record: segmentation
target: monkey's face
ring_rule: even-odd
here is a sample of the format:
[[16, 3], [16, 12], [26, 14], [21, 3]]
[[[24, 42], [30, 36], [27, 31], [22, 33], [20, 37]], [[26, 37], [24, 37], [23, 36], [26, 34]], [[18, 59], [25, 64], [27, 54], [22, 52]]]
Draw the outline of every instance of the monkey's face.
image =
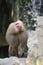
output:
[[15, 25], [18, 30], [20, 31], [22, 27], [23, 26], [19, 23], [16, 23]]
[[15, 22], [15, 31], [17, 31], [17, 33], [20, 33], [26, 30], [22, 22], [18, 21], [20, 22]]

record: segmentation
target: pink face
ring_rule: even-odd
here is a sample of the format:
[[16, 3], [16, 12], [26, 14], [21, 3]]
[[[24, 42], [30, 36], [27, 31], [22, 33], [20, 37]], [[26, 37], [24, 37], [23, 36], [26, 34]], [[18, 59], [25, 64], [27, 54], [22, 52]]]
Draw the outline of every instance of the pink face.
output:
[[22, 27], [20, 23], [16, 23], [15, 26], [16, 24], [16, 28], [21, 29], [21, 27]]

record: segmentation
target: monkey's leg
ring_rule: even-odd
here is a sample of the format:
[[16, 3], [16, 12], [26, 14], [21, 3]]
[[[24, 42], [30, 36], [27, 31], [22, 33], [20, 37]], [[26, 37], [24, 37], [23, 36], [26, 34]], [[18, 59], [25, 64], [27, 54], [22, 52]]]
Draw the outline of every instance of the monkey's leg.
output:
[[18, 56], [18, 45], [15, 46], [11, 44], [10, 46], [9, 44], [9, 57], [12, 56]]
[[25, 31], [20, 34], [19, 35], [19, 43], [20, 43], [18, 47], [18, 55], [21, 57], [23, 54], [27, 45], [27, 42], [28, 36], [26, 31]]
[[13, 44], [10, 44], [9, 47], [8, 52], [9, 50], [9, 56], [13, 56], [13, 52], [14, 48]]
[[16, 56], [17, 54], [17, 49], [18, 43], [17, 36], [13, 35], [9, 35], [9, 37], [7, 38], [9, 45], [8, 53], [9, 51], [9, 56]]
[[21, 45], [21, 42], [18, 47], [18, 57], [21, 57], [23, 53], [23, 49]]

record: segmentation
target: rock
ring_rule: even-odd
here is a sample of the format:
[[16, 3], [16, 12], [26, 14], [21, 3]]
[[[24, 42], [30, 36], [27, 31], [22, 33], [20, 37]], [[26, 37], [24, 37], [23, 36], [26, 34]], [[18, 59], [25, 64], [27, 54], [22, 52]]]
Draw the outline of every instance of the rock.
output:
[[21, 57], [20, 59], [16, 57], [10, 57], [8, 58], [2, 58], [4, 59], [0, 58], [0, 65], [25, 65], [23, 62], [26, 60], [24, 59], [21, 60]]
[[38, 23], [37, 27], [37, 31], [38, 41], [39, 45], [38, 46], [38, 55], [43, 55], [43, 49], [42, 51], [43, 47], [43, 16], [39, 16], [37, 19], [37, 23]]
[[37, 46], [38, 40], [37, 35], [37, 31], [30, 31], [29, 33], [29, 37], [27, 42], [28, 50], [28, 54], [30, 55], [34, 53], [35, 58], [37, 55]]

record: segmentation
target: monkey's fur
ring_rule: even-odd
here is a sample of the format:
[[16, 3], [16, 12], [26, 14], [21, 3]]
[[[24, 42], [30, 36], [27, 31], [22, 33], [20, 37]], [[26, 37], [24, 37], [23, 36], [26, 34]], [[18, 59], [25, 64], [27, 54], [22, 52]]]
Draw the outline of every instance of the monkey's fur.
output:
[[[11, 23], [8, 28], [6, 34], [6, 40], [9, 45], [9, 56], [20, 56], [21, 57], [24, 52], [24, 50], [27, 45], [27, 40], [28, 38], [25, 26], [24, 26], [22, 21], [18, 20], [18, 21]], [[15, 25], [16, 23], [20, 23], [21, 28], [18, 29]]]

